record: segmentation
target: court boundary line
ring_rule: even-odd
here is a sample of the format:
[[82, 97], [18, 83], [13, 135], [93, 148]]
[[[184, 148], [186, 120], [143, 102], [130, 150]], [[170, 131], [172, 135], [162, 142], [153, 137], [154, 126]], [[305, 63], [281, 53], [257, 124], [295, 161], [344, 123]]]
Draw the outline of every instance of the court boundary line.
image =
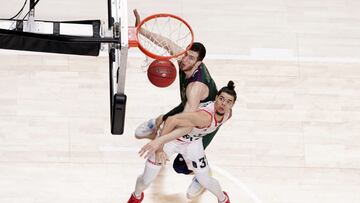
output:
[[247, 185], [242, 182], [237, 178], [229, 172], [222, 168], [216, 165], [213, 164], [212, 163], [210, 168], [214, 171], [218, 172], [218, 173], [226, 178], [232, 182], [238, 187], [247, 193], [248, 196], [256, 203], [263, 203], [263, 201], [258, 197], [254, 191], [250, 189]]

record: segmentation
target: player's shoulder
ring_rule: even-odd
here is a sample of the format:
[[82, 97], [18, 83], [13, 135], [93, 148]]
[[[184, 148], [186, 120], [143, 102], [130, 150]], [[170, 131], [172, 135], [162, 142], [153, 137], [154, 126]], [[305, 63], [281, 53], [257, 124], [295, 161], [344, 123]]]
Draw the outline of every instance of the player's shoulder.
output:
[[203, 88], [208, 88], [206, 84], [204, 82], [200, 81], [192, 81], [194, 82], [190, 82], [187, 87], [187, 89], [191, 89], [196, 88], [200, 89]]
[[207, 67], [204, 62], [202, 62], [199, 67], [205, 69], [207, 69]]
[[199, 67], [197, 68], [196, 68], [192, 74], [192, 76], [191, 76], [194, 80], [195, 81], [199, 80], [201, 78], [201, 74], [203, 70]]
[[198, 77], [204, 74], [204, 72], [208, 72], [208, 70], [205, 64], [202, 62], [194, 71], [192, 75], [192, 77], [197, 77], [198, 75]]

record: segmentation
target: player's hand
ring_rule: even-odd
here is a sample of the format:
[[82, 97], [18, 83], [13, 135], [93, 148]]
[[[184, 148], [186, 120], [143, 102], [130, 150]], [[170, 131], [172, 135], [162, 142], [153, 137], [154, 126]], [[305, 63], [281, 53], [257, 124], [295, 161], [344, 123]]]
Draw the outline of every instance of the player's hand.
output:
[[159, 149], [159, 148], [161, 144], [158, 139], [157, 139], [150, 141], [150, 142], [143, 146], [139, 152], [140, 157], [144, 157], [146, 159], [150, 157], [153, 153], [155, 153], [156, 150]]
[[137, 10], [138, 9], [134, 9], [133, 11], [135, 18], [135, 27], [138, 26], [141, 20], [140, 16]]
[[163, 150], [163, 148], [159, 148], [161, 149], [156, 150], [155, 155], [155, 159], [156, 163], [159, 163], [164, 166], [165, 164], [166, 166], [166, 162], [169, 161], [166, 154]]

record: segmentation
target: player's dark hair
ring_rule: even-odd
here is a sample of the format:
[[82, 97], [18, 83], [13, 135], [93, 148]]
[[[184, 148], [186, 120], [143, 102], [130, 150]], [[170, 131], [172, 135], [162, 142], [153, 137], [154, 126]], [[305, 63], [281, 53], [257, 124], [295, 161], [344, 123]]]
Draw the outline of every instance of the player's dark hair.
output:
[[223, 92], [224, 92], [233, 96], [234, 98], [234, 102], [236, 101], [237, 97], [237, 95], [235, 89], [234, 82], [230, 80], [227, 85], [227, 86], [222, 87], [218, 92], [217, 95], [219, 95]]
[[195, 42], [191, 45], [190, 50], [197, 52], [199, 54], [198, 57], [198, 61], [202, 61], [204, 58], [206, 54], [206, 51], [205, 46], [201, 43], [199, 42]]

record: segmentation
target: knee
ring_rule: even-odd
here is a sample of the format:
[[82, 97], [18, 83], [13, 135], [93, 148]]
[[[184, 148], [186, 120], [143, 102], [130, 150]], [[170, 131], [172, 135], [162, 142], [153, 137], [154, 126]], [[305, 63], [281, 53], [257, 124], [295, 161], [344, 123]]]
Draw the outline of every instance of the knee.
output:
[[212, 178], [211, 177], [208, 172], [201, 172], [199, 173], [195, 172], [195, 176], [199, 183], [205, 187], [206, 186], [210, 184]]

